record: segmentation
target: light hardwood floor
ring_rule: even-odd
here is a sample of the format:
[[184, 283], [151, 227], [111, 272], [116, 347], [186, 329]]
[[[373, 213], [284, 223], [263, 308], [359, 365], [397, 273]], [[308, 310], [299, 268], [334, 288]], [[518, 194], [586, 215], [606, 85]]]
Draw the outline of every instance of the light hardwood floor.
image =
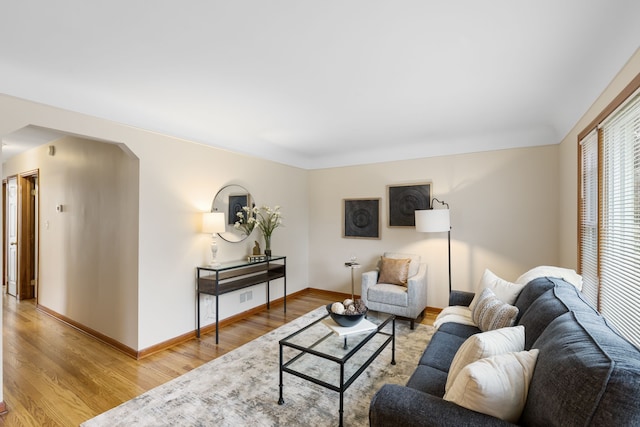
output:
[[[210, 333], [139, 360], [134, 359], [51, 317], [35, 308], [33, 300], [19, 301], [3, 293], [3, 301], [4, 399], [8, 412], [0, 417], [0, 426], [75, 426], [144, 392], [179, 376], [327, 303], [339, 300], [341, 296], [320, 291], [310, 290], [287, 299], [287, 314], [283, 313], [282, 304], [273, 304], [269, 311], [265, 310], [222, 328], [220, 332], [220, 343], [215, 345], [215, 333]], [[421, 323], [433, 324], [434, 314], [428, 311]]]

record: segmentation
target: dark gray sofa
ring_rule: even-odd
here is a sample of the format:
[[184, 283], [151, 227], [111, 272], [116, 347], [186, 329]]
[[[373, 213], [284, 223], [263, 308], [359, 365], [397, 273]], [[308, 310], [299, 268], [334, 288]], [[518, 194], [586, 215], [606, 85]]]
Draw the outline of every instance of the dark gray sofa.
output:
[[[539, 426], [640, 426], [640, 351], [625, 339], [585, 301], [575, 287], [561, 279], [544, 277], [533, 280], [524, 287], [514, 304], [520, 309], [516, 324], [525, 326], [525, 349], [538, 348], [539, 352], [526, 403], [518, 425]], [[424, 352], [418, 366], [405, 386], [386, 384], [374, 395], [370, 407], [370, 426], [490, 426], [513, 425], [497, 418], [472, 411], [442, 399], [445, 391], [448, 369], [457, 350], [468, 337], [480, 331], [476, 327], [453, 323], [445, 323], [436, 332]], [[451, 295], [450, 305], [468, 306], [473, 297], [472, 293], [454, 291]]]

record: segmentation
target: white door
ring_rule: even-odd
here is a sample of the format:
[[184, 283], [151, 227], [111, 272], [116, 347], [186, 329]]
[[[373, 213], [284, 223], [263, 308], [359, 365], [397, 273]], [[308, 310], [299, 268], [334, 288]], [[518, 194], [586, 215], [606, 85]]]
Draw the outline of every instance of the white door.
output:
[[7, 246], [6, 250], [7, 256], [7, 292], [13, 296], [17, 296], [17, 236], [18, 226], [17, 222], [18, 204], [18, 196], [17, 177], [8, 178], [7, 187], [7, 207], [6, 218]]

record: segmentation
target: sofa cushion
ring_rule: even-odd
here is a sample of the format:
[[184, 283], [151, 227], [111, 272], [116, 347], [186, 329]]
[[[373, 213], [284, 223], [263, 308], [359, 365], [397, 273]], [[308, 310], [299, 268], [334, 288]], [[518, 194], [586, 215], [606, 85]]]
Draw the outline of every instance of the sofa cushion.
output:
[[491, 289], [485, 288], [481, 293], [477, 303], [472, 311], [472, 316], [473, 320], [477, 325], [481, 331], [487, 331], [504, 327], [513, 326], [519, 310], [514, 306], [505, 303], [495, 296]]
[[576, 288], [564, 280], [557, 278], [548, 278], [554, 285], [554, 291], [557, 298], [571, 311], [579, 311], [598, 315], [597, 310], [586, 300], [581, 292]]
[[524, 314], [530, 306], [538, 297], [551, 288], [555, 287], [555, 283], [545, 277], [541, 278], [535, 279], [525, 286], [519, 295], [514, 304], [519, 310], [519, 315], [516, 320], [516, 325], [519, 320]]
[[454, 426], [459, 427], [463, 426], [470, 427], [474, 426], [491, 427], [513, 427], [513, 425], [497, 418], [466, 409], [453, 403], [445, 401], [440, 397], [425, 393], [410, 387], [406, 387], [395, 384], [386, 384], [376, 392], [371, 401], [368, 425], [365, 420], [362, 424], [374, 427], [381, 426], [423, 427], [428, 426]]
[[533, 378], [530, 386], [528, 399], [520, 423], [527, 425], [583, 426], [588, 425], [640, 425], [640, 352], [608, 326], [602, 317], [589, 312], [568, 312], [552, 321], [534, 344], [540, 351]]
[[447, 373], [452, 361], [458, 349], [464, 343], [465, 338], [439, 331], [434, 334], [420, 359], [419, 364], [433, 367]]
[[417, 390], [436, 396], [441, 397], [445, 394], [445, 385], [447, 378], [447, 373], [433, 367], [425, 365], [418, 365], [406, 385]]
[[445, 393], [444, 400], [450, 401], [471, 410], [487, 414], [514, 423], [518, 421], [526, 402], [529, 386], [534, 370], [538, 353], [537, 349], [508, 353], [498, 355], [479, 360], [466, 366], [456, 377], [452, 385]]
[[397, 259], [387, 258], [383, 256], [380, 261], [380, 270], [378, 279], [378, 283], [390, 284], [406, 286], [408, 279], [409, 263], [412, 261], [408, 258], [404, 259]]
[[502, 328], [477, 334], [470, 337], [460, 346], [453, 359], [449, 369], [445, 390], [449, 390], [459, 372], [467, 365], [481, 359], [501, 354], [512, 352], [516, 352], [524, 350], [524, 343], [525, 333], [523, 325], [514, 327]]
[[526, 312], [517, 323], [525, 327], [525, 349], [530, 349], [541, 334], [552, 321], [559, 316], [569, 311], [562, 301], [556, 298], [554, 289], [549, 289], [534, 301]]
[[544, 278], [545, 281], [554, 286], [538, 297], [530, 306], [517, 323], [520, 325], [524, 325], [526, 333], [525, 340], [525, 349], [530, 349], [543, 331], [555, 318], [569, 311], [575, 311], [588, 313], [597, 315], [597, 311], [587, 302], [583, 298], [580, 292], [573, 286], [561, 279], [553, 278]]
[[444, 323], [439, 327], [438, 331], [440, 331], [466, 339], [472, 335], [481, 332], [477, 326], [468, 325], [453, 323]]

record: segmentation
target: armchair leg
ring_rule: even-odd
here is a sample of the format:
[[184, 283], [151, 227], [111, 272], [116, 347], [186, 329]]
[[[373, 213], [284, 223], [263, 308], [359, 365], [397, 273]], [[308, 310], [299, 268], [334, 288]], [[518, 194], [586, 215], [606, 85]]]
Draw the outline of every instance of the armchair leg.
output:
[[412, 318], [408, 319], [410, 320], [410, 329], [414, 331], [414, 327], [415, 321], [419, 321], [420, 323], [423, 319], [425, 314], [426, 308], [425, 310], [421, 310], [423, 311], [414, 319]]

